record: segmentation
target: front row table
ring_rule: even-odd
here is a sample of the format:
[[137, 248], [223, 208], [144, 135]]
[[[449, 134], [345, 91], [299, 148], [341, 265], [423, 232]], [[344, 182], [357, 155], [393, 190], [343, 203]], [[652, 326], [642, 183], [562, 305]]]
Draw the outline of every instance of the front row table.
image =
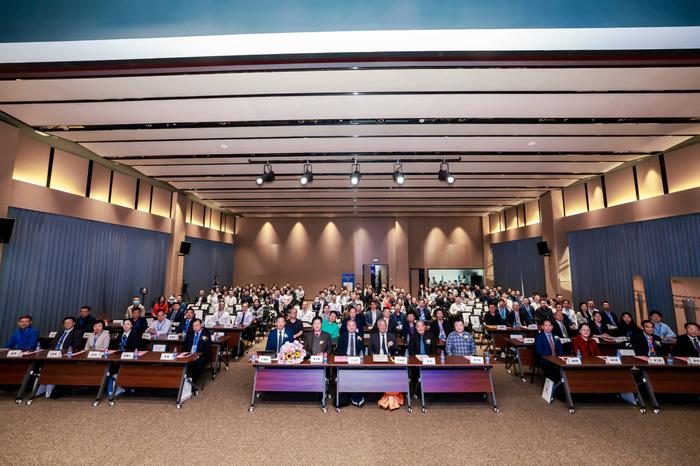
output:
[[409, 358], [409, 364], [405, 365], [395, 364], [391, 361], [385, 362], [374, 362], [372, 356], [364, 356], [363, 364], [349, 364], [337, 361], [340, 357], [329, 358], [329, 366], [337, 368], [336, 403], [336, 411], [340, 413], [340, 393], [380, 393], [393, 392], [406, 393], [407, 406], [408, 412], [412, 412], [410, 386], [410, 377], [407, 369], [417, 361], [414, 357]]
[[687, 394], [700, 395], [700, 365], [692, 365], [688, 364], [688, 358], [682, 357], [675, 357], [673, 365], [651, 365], [644, 361], [639, 361], [637, 365], [640, 371], [641, 380], [647, 388], [654, 413], [658, 414], [661, 409], [656, 399], [655, 393], [668, 394]]
[[492, 404], [494, 412], [499, 413], [497, 405], [492, 375], [493, 365], [474, 363], [462, 356], [447, 356], [443, 364], [438, 358], [435, 365], [428, 365], [420, 364], [420, 377], [421, 399], [423, 412], [426, 412], [425, 393], [478, 393], [491, 394]]
[[255, 401], [258, 392], [288, 392], [321, 393], [321, 407], [323, 411], [327, 412], [326, 401], [326, 369], [324, 364], [311, 364], [308, 359], [300, 364], [288, 365], [277, 364], [276, 362], [268, 363], [252, 362], [255, 369], [251, 402], [249, 411], [254, 411]]
[[15, 385], [19, 387], [15, 400], [18, 405], [22, 402], [22, 396], [34, 374], [34, 362], [27, 357], [15, 358], [7, 357], [9, 350], [5, 349], [0, 349], [0, 385]]

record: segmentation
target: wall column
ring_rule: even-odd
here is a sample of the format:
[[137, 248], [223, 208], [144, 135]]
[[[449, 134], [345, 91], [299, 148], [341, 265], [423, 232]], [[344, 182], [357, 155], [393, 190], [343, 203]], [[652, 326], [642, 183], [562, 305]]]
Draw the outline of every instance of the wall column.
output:
[[[7, 124], [0, 122], [0, 217], [7, 217], [8, 213], [11, 191], [12, 181], [19, 137], [19, 130]], [[4, 245], [0, 244], [0, 262], [2, 259], [2, 254]]]
[[180, 243], [185, 240], [186, 232], [186, 220], [187, 198], [182, 193], [173, 193], [171, 209], [171, 224], [170, 237], [168, 245], [168, 258], [166, 268], [165, 291], [165, 295], [174, 294], [179, 294], [182, 287], [184, 267], [184, 256], [179, 256]]

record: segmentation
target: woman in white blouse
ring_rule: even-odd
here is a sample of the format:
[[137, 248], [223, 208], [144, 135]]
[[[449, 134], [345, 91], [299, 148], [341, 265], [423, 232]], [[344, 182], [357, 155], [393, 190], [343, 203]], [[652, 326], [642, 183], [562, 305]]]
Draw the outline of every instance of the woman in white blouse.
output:
[[109, 347], [110, 341], [110, 336], [109, 332], [104, 330], [105, 324], [103, 320], [97, 320], [93, 326], [93, 333], [89, 334], [88, 338], [86, 343], [85, 350], [92, 351], [103, 351]]

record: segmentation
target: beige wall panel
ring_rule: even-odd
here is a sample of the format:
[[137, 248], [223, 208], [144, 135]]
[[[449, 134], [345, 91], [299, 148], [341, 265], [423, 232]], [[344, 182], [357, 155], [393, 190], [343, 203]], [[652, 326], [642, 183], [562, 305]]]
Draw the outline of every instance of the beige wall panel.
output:
[[85, 196], [89, 162], [87, 159], [59, 150], [55, 149], [50, 184], [50, 188], [77, 195]]

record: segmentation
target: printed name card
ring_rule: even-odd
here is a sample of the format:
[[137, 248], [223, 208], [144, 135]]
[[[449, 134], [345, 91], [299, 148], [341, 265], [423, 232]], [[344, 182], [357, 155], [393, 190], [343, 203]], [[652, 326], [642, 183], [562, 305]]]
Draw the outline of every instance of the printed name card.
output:
[[347, 362], [348, 364], [353, 365], [359, 365], [363, 363], [363, 357], [361, 356], [349, 356]]
[[311, 355], [310, 359], [310, 363], [313, 364], [322, 364], [323, 362], [323, 356], [321, 355]]
[[152, 350], [155, 352], [165, 352], [166, 350], [166, 345], [164, 344], [154, 344]]
[[89, 338], [91, 334], [91, 332], [84, 332], [83, 334], [83, 338]]
[[89, 359], [98, 359], [102, 357], [102, 352], [98, 351], [89, 351], [87, 357]]
[[525, 337], [521, 334], [511, 334], [511, 338], [513, 339], [517, 339], [521, 340]]
[[175, 355], [172, 353], [162, 353], [160, 356], [160, 360], [171, 360], [169, 361], [175, 360]]
[[620, 349], [619, 352], [620, 356], [635, 356], [634, 350], [632, 349]]
[[133, 360], [134, 358], [134, 353], [132, 352], [123, 352], [121, 355], [120, 359], [125, 360]]
[[258, 362], [264, 364], [268, 364], [272, 362], [272, 357], [269, 355], [262, 355], [258, 357]]
[[394, 358], [394, 362], [395, 364], [406, 365], [408, 362], [408, 358], [404, 356], [395, 356]]
[[48, 336], [50, 337], [48, 338], [54, 338], [57, 334], [57, 332], [55, 331], [51, 331], [53, 332], [50, 332]]
[[177, 341], [179, 339], [177, 334], [170, 334], [168, 335], [167, 336], [167, 340], [170, 341]]
[[690, 365], [700, 365], [700, 357], [688, 357], [687, 360], [687, 364]]
[[22, 356], [22, 350], [9, 350], [7, 354], [7, 358], [21, 358]]
[[226, 323], [228, 324], [224, 324], [223, 327], [225, 329], [232, 329], [234, 327], [233, 323]]
[[59, 350], [52, 350], [48, 352], [47, 357], [48, 358], [62, 358], [62, 352]]
[[142, 338], [147, 340], [151, 340], [151, 334], [149, 333], [144, 333], [142, 336]]
[[605, 363], [607, 364], [614, 365], [618, 365], [622, 364], [620, 357], [614, 356], [608, 356], [607, 358], [606, 356]]
[[507, 330], [507, 326], [505, 325], [497, 325], [496, 328], [498, 330]]
[[662, 357], [649, 357], [648, 360], [648, 364], [651, 365], [664, 365], [665, 363], [664, 358]]
[[569, 338], [561, 338], [559, 339], [562, 344], [566, 343], [570, 343], [571, 341], [571, 339]]
[[535, 338], [524, 338], [523, 341], [526, 344], [534, 344], [535, 340]]
[[472, 356], [469, 358], [471, 364], [484, 364], [484, 357], [482, 356]]
[[373, 362], [377, 363], [378, 362], [388, 362], [388, 357], [387, 355], [383, 355], [375, 354], [376, 355], [372, 355]]
[[436, 363], [435, 358], [433, 357], [425, 357], [427, 358], [423, 358], [422, 363], [424, 365], [435, 365]]
[[581, 365], [582, 363], [580, 358], [578, 357], [570, 357], [566, 358], [566, 364], [569, 365]]
[[537, 330], [537, 325], [535, 324], [531, 324], [527, 326], [527, 328], [533, 330]]

